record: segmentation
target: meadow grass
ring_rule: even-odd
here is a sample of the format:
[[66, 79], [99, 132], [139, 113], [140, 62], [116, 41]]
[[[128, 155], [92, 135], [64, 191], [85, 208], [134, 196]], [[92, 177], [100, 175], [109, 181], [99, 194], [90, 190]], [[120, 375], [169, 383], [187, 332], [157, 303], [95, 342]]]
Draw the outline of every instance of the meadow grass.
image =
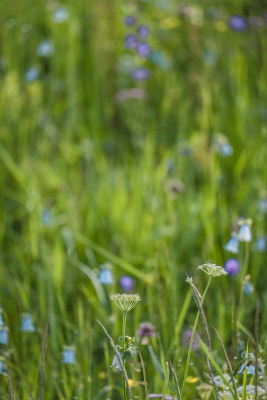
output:
[[[256, 387], [256, 399], [266, 390], [263, 364], [266, 358], [267, 329], [266, 250], [257, 251], [257, 238], [266, 235], [267, 191], [266, 159], [267, 121], [266, 96], [267, 38], [265, 4], [248, 0], [216, 2], [205, 0], [201, 2], [188, 1], [185, 7], [173, 1], [139, 1], [61, 2], [68, 12], [65, 22], [57, 23], [53, 17], [60, 4], [56, 2], [23, 0], [16, 2], [2, 0], [0, 18], [0, 112], [1, 208], [0, 301], [3, 323], [0, 328], [8, 328], [9, 343], [0, 345], [0, 399], [68, 399], [119, 400], [123, 398], [124, 384], [120, 370], [111, 367], [114, 352], [97, 321], [101, 322], [117, 345], [122, 329], [121, 312], [111, 304], [110, 295], [124, 292], [119, 284], [120, 277], [127, 274], [134, 279], [133, 293], [138, 293], [143, 300], [127, 315], [126, 335], [135, 337], [145, 367], [149, 394], [164, 394], [183, 399], [216, 398], [207, 361], [211, 364], [221, 398], [236, 396], [234, 387], [225, 376], [231, 364], [239, 397], [243, 399]], [[230, 256], [240, 261], [239, 274], [214, 279], [205, 297], [203, 308], [211, 337], [210, 352], [201, 319], [196, 325], [198, 343], [188, 359], [189, 340], [183, 338], [192, 330], [199, 310], [185, 279], [191, 276], [201, 297], [208, 279], [197, 267], [208, 261], [222, 266]], [[134, 14], [138, 24], [147, 24], [150, 29], [149, 41], [153, 54], [147, 60], [124, 48], [124, 36], [137, 28], [123, 25], [123, 17]], [[239, 254], [230, 254], [224, 248], [236, 226], [238, 216], [252, 220], [252, 242], [239, 244]], [[138, 354], [125, 364], [133, 398], [145, 399], [144, 375]], [[129, 65], [147, 67], [152, 73], [147, 80], [136, 82], [129, 75]], [[118, 101], [118, 92], [129, 88], [142, 89], [144, 98]], [[245, 17], [247, 28], [237, 33], [228, 26], [232, 14]], [[113, 283], [105, 286], [99, 279], [102, 264], [111, 263]], [[156, 328], [156, 335], [145, 339], [138, 334], [139, 324], [148, 321]], [[36, 330], [23, 333], [21, 326], [22, 313], [30, 313]], [[37, 54], [38, 45], [49, 38], [54, 50], [47, 58]], [[254, 366], [254, 374], [238, 373], [243, 362]], [[32, 67], [37, 68], [37, 77], [30, 81], [25, 74]], [[74, 351], [74, 362], [61, 362]], [[230, 144], [232, 154], [225, 154], [223, 144]], [[257, 28], [250, 17], [259, 17]]]

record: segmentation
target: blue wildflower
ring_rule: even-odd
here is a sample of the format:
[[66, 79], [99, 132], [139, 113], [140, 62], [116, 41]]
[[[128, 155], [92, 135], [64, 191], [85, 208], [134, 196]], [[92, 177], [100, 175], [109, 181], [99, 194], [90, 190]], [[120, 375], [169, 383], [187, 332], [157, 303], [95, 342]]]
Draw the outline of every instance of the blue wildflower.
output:
[[111, 266], [109, 263], [105, 263], [100, 266], [100, 273], [98, 278], [100, 283], [104, 285], [110, 285], [114, 283], [113, 275], [111, 270]]
[[132, 290], [134, 285], [134, 281], [133, 278], [127, 275], [125, 275], [121, 277], [119, 282], [121, 287], [124, 292], [127, 292]]
[[[122, 370], [121, 366], [119, 360], [119, 359], [116, 353], [113, 359], [112, 363], [110, 367], [114, 367], [120, 370], [121, 372]], [[122, 354], [123, 353], [119, 352], [120, 357], [122, 358]]]
[[65, 7], [61, 6], [54, 11], [53, 16], [53, 21], [56, 23], [61, 23], [65, 22], [68, 18], [69, 17], [69, 13], [67, 9]]
[[235, 258], [230, 258], [225, 262], [224, 267], [225, 269], [228, 274], [228, 275], [233, 276], [237, 275], [240, 269], [240, 265], [239, 261]]
[[30, 67], [25, 73], [25, 79], [29, 82], [33, 82], [38, 79], [40, 74], [39, 73], [39, 69], [35, 67]]
[[2, 311], [0, 308], [0, 329], [2, 326], [3, 328], [5, 324], [4, 323], [2, 315]]
[[137, 19], [133, 16], [131, 15], [129, 15], [125, 17], [124, 20], [124, 24], [127, 26], [131, 26], [135, 24], [136, 20]]
[[0, 343], [1, 345], [5, 345], [8, 344], [9, 337], [8, 332], [8, 328], [4, 327], [0, 328]]
[[71, 346], [65, 346], [63, 351], [62, 354], [62, 363], [65, 364], [74, 365], [76, 363], [75, 352], [73, 347]]
[[171, 69], [172, 65], [171, 61], [165, 57], [165, 55], [160, 51], [155, 51], [151, 53], [150, 57], [150, 61], [155, 64], [161, 69], [165, 71]]
[[47, 40], [42, 41], [38, 46], [37, 49], [37, 55], [41, 56], [39, 57], [44, 57], [44, 58], [48, 57], [52, 55], [54, 51], [54, 46], [52, 42], [52, 41], [47, 39]]
[[43, 224], [43, 225], [47, 226], [51, 223], [52, 219], [52, 218], [51, 214], [49, 210], [44, 210], [41, 216], [41, 221]]
[[251, 242], [252, 240], [252, 234], [250, 226], [247, 222], [244, 222], [241, 226], [238, 233], [238, 240], [241, 242]]
[[233, 148], [230, 143], [226, 142], [228, 143], [223, 143], [219, 148], [219, 150], [220, 154], [224, 157], [228, 157], [232, 155], [233, 153]]
[[149, 78], [151, 73], [150, 72], [147, 68], [135, 68], [137, 69], [133, 69], [130, 74], [133, 80], [140, 81], [145, 80]]
[[136, 51], [140, 57], [144, 57], [144, 58], [149, 56], [151, 49], [150, 50], [150, 45], [148, 43], [142, 42], [138, 42], [140, 43], [137, 43], [136, 47]]
[[32, 316], [29, 314], [26, 313], [22, 315], [21, 330], [23, 332], [35, 332], [36, 329], [33, 322]]
[[242, 32], [246, 30], [248, 25], [247, 26], [247, 22], [245, 18], [241, 16], [237, 15], [233, 15], [229, 20], [228, 24], [231, 29], [236, 32]]
[[0, 358], [0, 374], [3, 375], [7, 375], [6, 371], [6, 367], [4, 359], [1, 357]]
[[267, 241], [265, 236], [261, 236], [257, 238], [255, 245], [255, 249], [260, 252], [262, 252], [266, 251], [267, 245]]
[[132, 50], [136, 48], [138, 41], [136, 35], [132, 34], [128, 34], [126, 35], [125, 36], [124, 41], [124, 45], [126, 49], [128, 49]]
[[146, 25], [139, 25], [137, 28], [137, 32], [139, 36], [139, 37], [143, 39], [148, 37], [150, 34], [150, 30], [148, 26]]
[[239, 243], [238, 239], [234, 236], [233, 235], [224, 247], [224, 249], [232, 253], [237, 254], [239, 250]]
[[247, 281], [244, 285], [243, 289], [245, 296], [249, 296], [250, 294], [254, 292], [254, 287], [250, 281]]

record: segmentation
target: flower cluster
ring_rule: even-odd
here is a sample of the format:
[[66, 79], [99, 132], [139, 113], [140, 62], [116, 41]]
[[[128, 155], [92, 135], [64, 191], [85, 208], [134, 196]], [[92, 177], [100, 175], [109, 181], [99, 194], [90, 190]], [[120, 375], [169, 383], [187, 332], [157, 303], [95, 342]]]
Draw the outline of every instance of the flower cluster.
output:
[[115, 303], [121, 311], [125, 312], [129, 312], [130, 310], [134, 308], [134, 307], [141, 299], [139, 295], [137, 294], [127, 294], [123, 293], [125, 294], [114, 294], [110, 296], [110, 299], [115, 302]]
[[206, 264], [201, 265], [197, 268], [200, 269], [206, 273], [210, 276], [214, 277], [218, 277], [222, 275], [228, 275], [228, 274], [223, 267], [219, 266], [215, 265], [217, 264], [206, 263]]

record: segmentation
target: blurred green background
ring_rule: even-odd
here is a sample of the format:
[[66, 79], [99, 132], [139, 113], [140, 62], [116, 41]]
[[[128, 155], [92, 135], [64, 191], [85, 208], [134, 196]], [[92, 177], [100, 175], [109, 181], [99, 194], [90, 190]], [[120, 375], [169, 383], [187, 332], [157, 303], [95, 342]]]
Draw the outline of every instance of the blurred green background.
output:
[[[0, 358], [4, 366], [0, 376], [0, 399], [121, 399], [122, 394], [121, 374], [110, 368], [113, 352], [96, 321], [101, 320], [116, 341], [121, 334], [121, 315], [108, 300], [111, 293], [122, 292], [118, 279], [127, 274], [134, 280], [133, 290], [143, 299], [128, 316], [127, 334], [137, 337], [139, 323], [149, 321], [156, 327], [157, 335], [142, 350], [146, 365], [150, 392], [161, 393], [163, 382], [159, 371], [170, 358], [181, 380], [187, 347], [181, 343], [181, 333], [193, 325], [196, 310], [185, 275], [192, 276], [201, 293], [207, 279], [196, 267], [204, 262], [214, 262], [221, 266], [232, 255], [224, 249], [238, 217], [251, 218], [253, 235], [248, 270], [254, 290], [242, 303], [245, 313], [242, 330], [237, 333], [234, 316], [243, 284], [239, 274], [214, 281], [205, 302], [208, 322], [219, 330], [233, 362], [244, 348], [248, 335], [254, 335], [256, 298], [261, 304], [259, 334], [263, 359], [266, 345], [266, 226], [267, 198], [266, 174], [267, 106], [267, 5], [262, 1], [180, 1], [167, 0], [70, 2], [20, 0], [12, 2], [1, 0], [0, 5], [0, 158], [1, 162], [0, 227], [0, 295], [3, 323], [0, 327], [9, 329], [9, 342], [0, 344]], [[186, 399], [200, 399], [195, 385], [208, 381], [205, 355], [198, 351], [194, 356], [190, 374], [198, 380], [186, 389]], [[23, 332], [20, 319], [26, 311], [34, 320], [35, 332]], [[73, 365], [62, 362], [63, 346], [73, 346], [76, 361]], [[129, 368], [132, 382], [143, 381], [136, 360]], [[106, 262], [114, 283], [104, 284], [99, 278]], [[216, 361], [223, 367], [223, 355], [215, 336], [214, 345]], [[134, 394], [144, 399], [142, 384], [133, 386]], [[245, 247], [241, 242], [239, 254], [234, 256], [243, 264]], [[175, 394], [171, 383], [167, 392]], [[260, 237], [265, 246], [257, 246]]]

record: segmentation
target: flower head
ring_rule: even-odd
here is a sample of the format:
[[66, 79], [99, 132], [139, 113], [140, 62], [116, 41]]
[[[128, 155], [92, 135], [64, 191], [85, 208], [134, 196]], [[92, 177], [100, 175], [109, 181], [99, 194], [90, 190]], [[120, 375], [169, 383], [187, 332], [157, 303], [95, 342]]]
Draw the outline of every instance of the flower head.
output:
[[146, 68], [134, 68], [130, 73], [132, 79], [136, 81], [140, 81], [145, 80], [149, 78], [151, 73], [150, 74], [150, 70]]
[[65, 22], [68, 18], [69, 17], [69, 13], [67, 9], [65, 7], [61, 6], [54, 11], [53, 16], [53, 21], [56, 23], [61, 23]]
[[36, 329], [33, 322], [32, 316], [30, 314], [26, 314], [26, 313], [22, 315], [21, 327], [21, 331], [26, 332], [34, 332]]
[[228, 275], [227, 271], [223, 268], [221, 266], [217, 266], [216, 264], [207, 263], [202, 265], [201, 264], [198, 268], [205, 272], [209, 275], [213, 277], [217, 277], [223, 275]]
[[133, 278], [127, 275], [125, 275], [121, 277], [119, 282], [122, 289], [127, 292], [132, 290], [134, 285], [134, 281]]
[[8, 344], [9, 337], [8, 332], [8, 328], [6, 327], [1, 327], [0, 330], [0, 344], [3, 345], [4, 345]]
[[138, 302], [142, 300], [138, 294], [127, 294], [123, 293], [125, 294], [117, 294], [111, 295], [110, 299], [115, 302], [115, 303], [121, 311], [126, 312], [127, 312], [134, 308], [134, 307], [137, 303]]
[[[181, 337], [181, 341], [184, 346], [189, 347], [191, 339], [191, 338], [193, 331], [192, 329], [188, 329], [183, 332]], [[196, 332], [194, 337], [192, 346], [192, 350], [196, 350], [199, 349], [200, 346], [198, 338], [200, 337], [200, 334], [197, 332]]]
[[150, 49], [150, 45], [147, 43], [143, 42], [139, 42], [136, 46], [136, 50], [138, 54], [140, 57], [144, 57], [145, 58], [149, 56], [151, 50]]
[[37, 55], [41, 56], [39, 57], [44, 57], [44, 58], [48, 57], [53, 54], [54, 50], [54, 45], [52, 41], [47, 39], [47, 40], [42, 41], [38, 46], [37, 49]]
[[137, 29], [137, 32], [140, 38], [147, 38], [150, 34], [150, 30], [148, 26], [146, 25], [139, 25]]
[[237, 254], [239, 250], [239, 242], [236, 236], [232, 236], [225, 246], [224, 245], [224, 249], [235, 254]]
[[62, 363], [65, 364], [75, 364], [76, 360], [75, 359], [75, 352], [74, 347], [70, 346], [65, 346], [63, 351], [62, 354]]
[[251, 224], [251, 220], [243, 220], [242, 222], [241, 220], [241, 225], [238, 232], [238, 240], [241, 242], [251, 242], [252, 240]]
[[151, 337], [156, 337], [156, 329], [154, 325], [153, 325], [149, 322], [144, 322], [139, 325], [138, 335], [142, 338], [142, 339], [141, 343], [144, 345], [148, 344], [148, 338]]
[[124, 19], [124, 24], [127, 26], [131, 26], [135, 24], [136, 20], [136, 18], [135, 17], [131, 15], [127, 15]]
[[100, 270], [99, 276], [98, 278], [100, 283], [104, 285], [110, 285], [114, 283], [113, 276], [111, 269], [111, 265], [109, 263], [105, 263], [100, 266], [101, 269]]
[[241, 16], [237, 15], [233, 15], [230, 19], [229, 22], [229, 26], [233, 31], [238, 32], [242, 32], [246, 30], [247, 28], [247, 21]]
[[225, 262], [224, 267], [225, 270], [230, 276], [234, 276], [238, 274], [240, 268], [240, 264], [238, 260], [239, 259], [234, 258], [230, 258]]

